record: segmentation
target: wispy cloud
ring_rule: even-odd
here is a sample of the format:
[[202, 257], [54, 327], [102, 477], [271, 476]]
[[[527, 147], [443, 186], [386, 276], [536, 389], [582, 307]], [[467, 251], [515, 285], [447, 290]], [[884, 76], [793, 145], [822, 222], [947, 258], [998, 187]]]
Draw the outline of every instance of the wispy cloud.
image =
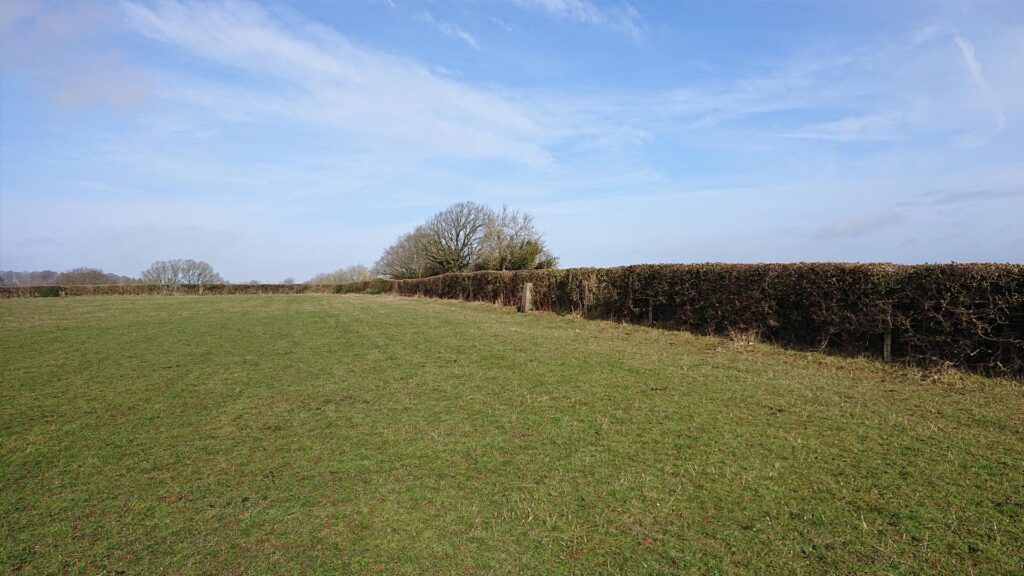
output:
[[957, 34], [953, 39], [959, 49], [965, 65], [979, 93], [995, 118], [997, 132], [1005, 129], [1005, 113], [1001, 102], [998, 96], [992, 89], [977, 58], [974, 45], [966, 38]]
[[905, 213], [891, 209], [882, 209], [863, 213], [839, 219], [814, 229], [811, 233], [812, 237], [822, 239], [856, 239], [894, 226], [906, 221], [907, 217]]
[[544, 146], [547, 134], [522, 105], [502, 95], [471, 87], [439, 76], [416, 62], [357, 46], [334, 31], [287, 12], [269, 13], [258, 5], [238, 3], [211, 4], [166, 2], [154, 5], [129, 3], [122, 5], [127, 22], [137, 32], [208, 61], [259, 75], [263, 85], [261, 92], [194, 79], [176, 79], [163, 86], [164, 96], [191, 98], [193, 104], [205, 103], [244, 117], [246, 107], [256, 116], [274, 114], [411, 145], [426, 146], [439, 153], [460, 158], [501, 158], [534, 165], [551, 163]]
[[481, 48], [476, 38], [460, 26], [447, 22], [439, 20], [433, 16], [430, 12], [422, 12], [420, 15], [420, 20], [430, 25], [445, 35], [465, 43], [475, 49]]
[[935, 192], [926, 196], [926, 202], [933, 205], [946, 205], [983, 202], [997, 200], [1006, 200], [1019, 199], [1024, 200], [1024, 190], [1016, 189], [1018, 190], [972, 190], [949, 192]]
[[[678, 38], [701, 24], [658, 6], [658, 26], [650, 25], [626, 1], [522, 0], [501, 10], [479, 3], [316, 8], [322, 24], [276, 3], [155, 1], [123, 4], [0, 2], [5, 111], [0, 139], [4, 164], [0, 234], [0, 257], [16, 262], [77, 266], [92, 254], [123, 253], [131, 273], [163, 254], [160, 247], [178, 243], [195, 256], [225, 262], [251, 261], [227, 274], [234, 279], [300, 275], [372, 258], [398, 234], [445, 204], [464, 199], [523, 207], [533, 212], [567, 265], [618, 264], [661, 259], [1019, 259], [1017, 214], [1022, 210], [1019, 118], [1024, 117], [1024, 69], [1018, 28], [919, 17], [898, 21], [899, 34], [823, 19], [814, 36], [751, 30], [748, 38]], [[556, 24], [566, 43], [589, 50], [550, 50], [548, 39], [529, 33], [539, 23]], [[150, 243], [125, 243], [124, 221], [156, 230]], [[747, 19], [712, 16], [710, 25], [747, 26]], [[50, 106], [24, 106], [40, 89]], [[412, 24], [422, 32], [398, 39], [394, 34]], [[642, 46], [614, 35], [643, 36]], [[961, 231], [962, 239], [944, 240], [947, 230]]]
[[643, 32], [643, 19], [635, 7], [628, 3], [624, 3], [618, 6], [608, 7], [600, 7], [586, 0], [512, 0], [517, 4], [528, 8], [541, 9], [559, 18], [575, 21], [580, 23], [607, 27], [621, 31], [634, 38], [642, 37]]
[[872, 114], [849, 116], [834, 121], [810, 125], [784, 135], [788, 137], [817, 140], [827, 140], [841, 142], [846, 142], [872, 140], [895, 140], [903, 138], [899, 132], [904, 115], [899, 113], [889, 112], [881, 112]]

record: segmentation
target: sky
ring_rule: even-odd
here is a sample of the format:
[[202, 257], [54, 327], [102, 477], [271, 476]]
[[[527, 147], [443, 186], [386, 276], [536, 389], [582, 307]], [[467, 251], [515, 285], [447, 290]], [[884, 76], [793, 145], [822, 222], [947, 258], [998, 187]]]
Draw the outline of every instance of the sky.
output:
[[155, 259], [205, 259], [230, 282], [299, 280], [355, 263], [372, 264], [396, 237], [452, 203], [464, 200], [528, 210], [563, 267], [669, 262], [863, 261], [909, 263], [967, 261], [1024, 262], [1024, 2], [644, 2], [563, 0], [273, 2], [11, 2], [0, 3], [0, 269], [31, 270], [89, 266], [135, 277]]

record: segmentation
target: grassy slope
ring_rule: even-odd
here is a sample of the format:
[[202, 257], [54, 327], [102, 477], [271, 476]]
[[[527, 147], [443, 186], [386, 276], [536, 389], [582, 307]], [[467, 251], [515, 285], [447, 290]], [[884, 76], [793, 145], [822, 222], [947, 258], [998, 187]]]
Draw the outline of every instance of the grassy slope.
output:
[[953, 373], [932, 379], [902, 368], [635, 327], [539, 314], [525, 316], [487, 305], [355, 296], [235, 296], [29, 299], [0, 301], [0, 572], [254, 573], [380, 572], [395, 573], [778, 572], [1007, 573], [1024, 571], [1024, 391], [1019, 384]]

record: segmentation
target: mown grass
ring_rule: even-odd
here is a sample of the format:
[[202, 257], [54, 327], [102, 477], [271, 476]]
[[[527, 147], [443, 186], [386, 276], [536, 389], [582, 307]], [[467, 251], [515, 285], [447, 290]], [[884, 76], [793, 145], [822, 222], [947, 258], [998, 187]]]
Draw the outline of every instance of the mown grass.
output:
[[0, 571], [15, 573], [219, 573], [559, 574], [580, 573], [1022, 573], [1024, 569], [1024, 394], [1020, 384], [951, 372], [940, 376], [864, 360], [830, 357], [754, 344], [543, 314], [521, 315], [489, 305], [365, 296], [132, 297], [7, 300], [0, 306]]

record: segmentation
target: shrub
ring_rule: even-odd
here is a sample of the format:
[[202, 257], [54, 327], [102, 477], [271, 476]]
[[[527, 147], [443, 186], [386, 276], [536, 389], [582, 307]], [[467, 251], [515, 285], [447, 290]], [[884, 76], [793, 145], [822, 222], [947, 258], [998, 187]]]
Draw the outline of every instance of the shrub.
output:
[[34, 296], [43, 297], [58, 297], [63, 295], [64, 291], [60, 286], [39, 286], [37, 287], [33, 287]]

